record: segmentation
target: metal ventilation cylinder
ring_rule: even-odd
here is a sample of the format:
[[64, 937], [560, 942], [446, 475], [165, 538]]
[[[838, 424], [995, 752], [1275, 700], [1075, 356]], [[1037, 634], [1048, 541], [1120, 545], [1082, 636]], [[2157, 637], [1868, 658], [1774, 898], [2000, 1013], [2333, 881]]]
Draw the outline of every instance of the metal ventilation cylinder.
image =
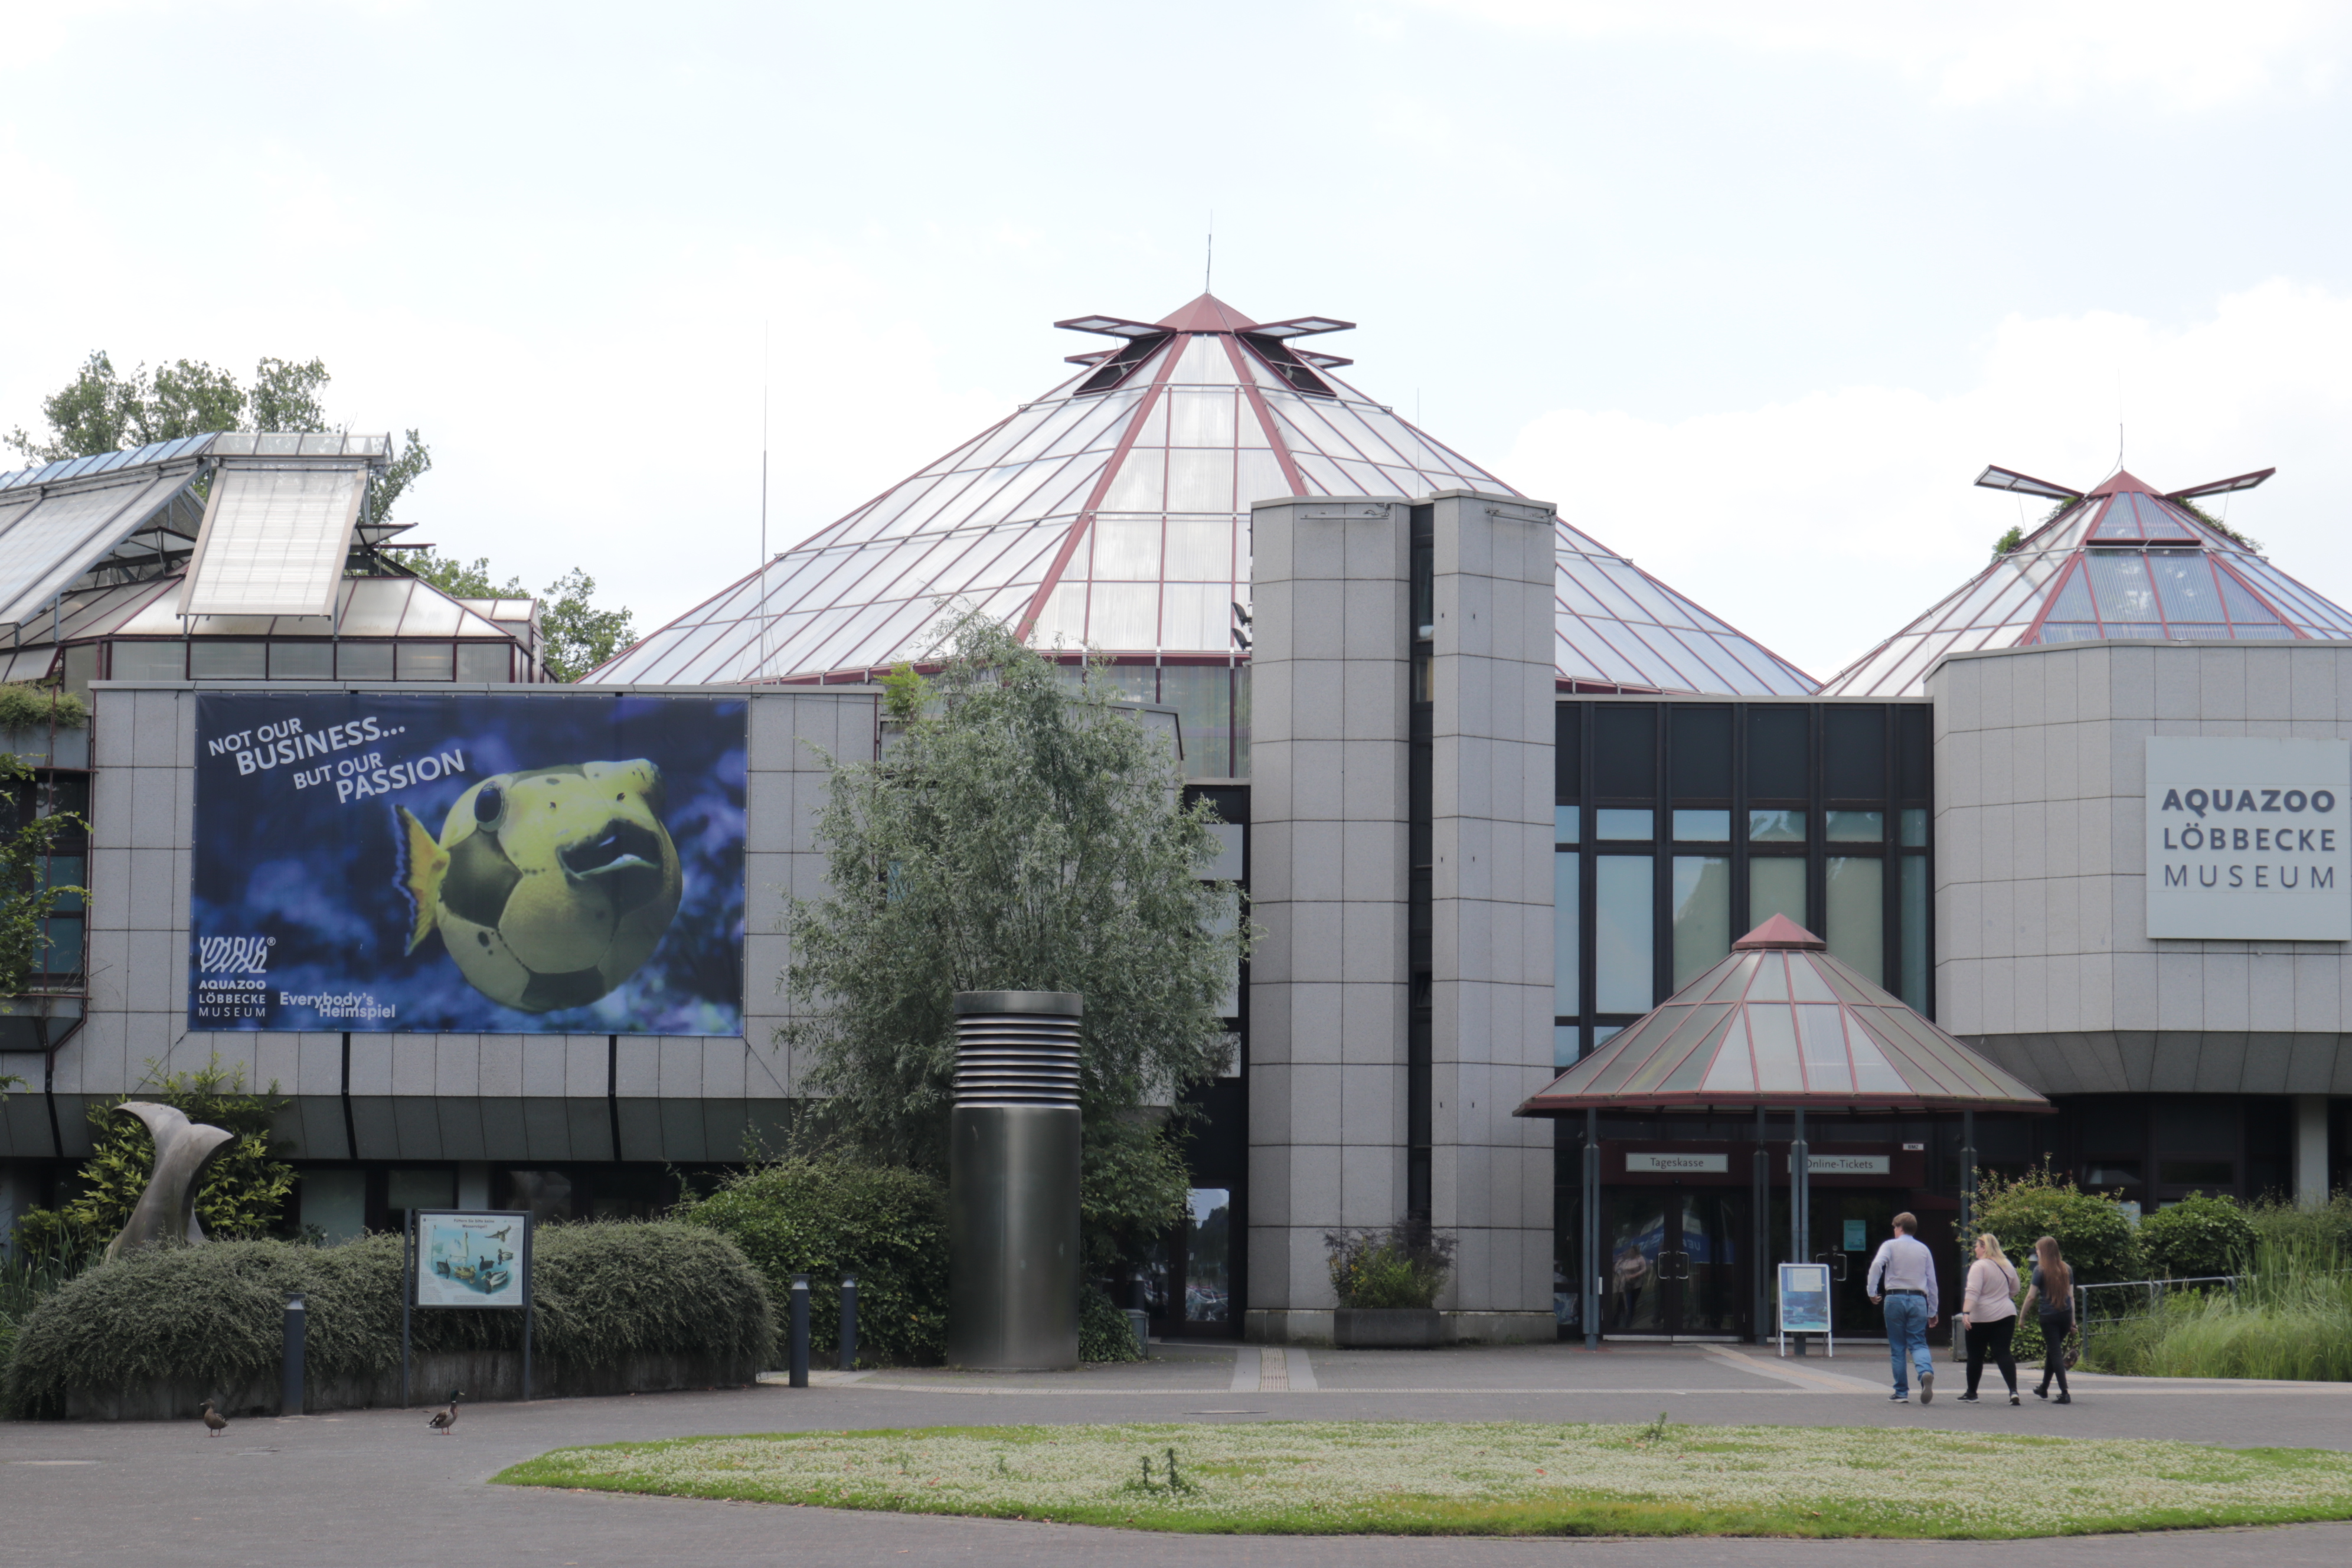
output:
[[958, 1033], [956, 1102], [950, 1113], [949, 1363], [957, 1366], [1006, 1370], [1067, 1369], [1077, 1365], [1081, 1133], [1077, 1047], [1084, 1000], [1076, 994], [1017, 992], [957, 993], [952, 1000]]

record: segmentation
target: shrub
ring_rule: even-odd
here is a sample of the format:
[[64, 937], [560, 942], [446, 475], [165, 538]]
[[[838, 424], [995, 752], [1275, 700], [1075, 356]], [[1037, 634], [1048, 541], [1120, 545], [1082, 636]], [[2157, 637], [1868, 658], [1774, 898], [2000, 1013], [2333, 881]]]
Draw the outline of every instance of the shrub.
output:
[[[399, 1363], [401, 1237], [379, 1234], [326, 1249], [271, 1239], [142, 1250], [90, 1270], [43, 1298], [22, 1324], [5, 1373], [5, 1407], [16, 1415], [58, 1412], [68, 1389], [125, 1387], [153, 1381], [197, 1380], [222, 1388], [264, 1374], [278, 1364], [285, 1295], [299, 1289], [309, 1297], [305, 1364], [314, 1379], [368, 1376]], [[553, 1365], [596, 1366], [638, 1352], [701, 1355], [762, 1365], [773, 1360], [773, 1321], [762, 1279], [730, 1242], [707, 1230], [671, 1223], [614, 1222], [550, 1226], [536, 1234], [534, 1355]], [[415, 1312], [412, 1343], [417, 1352], [519, 1349], [522, 1313], [458, 1310]]]
[[1408, 1220], [1389, 1227], [1329, 1232], [1324, 1237], [1328, 1251], [1330, 1276], [1339, 1306], [1346, 1309], [1431, 1308], [1444, 1287], [1452, 1265], [1456, 1238], [1432, 1229], [1424, 1221]]
[[143, 1123], [113, 1109], [127, 1100], [141, 1100], [173, 1105], [196, 1123], [220, 1126], [236, 1136], [207, 1166], [195, 1195], [194, 1212], [209, 1240], [266, 1235], [276, 1224], [294, 1182], [293, 1167], [276, 1158], [270, 1133], [276, 1113], [284, 1107], [274, 1082], [262, 1093], [248, 1092], [242, 1065], [223, 1063], [215, 1052], [205, 1068], [163, 1075], [152, 1060], [139, 1090], [91, 1103], [87, 1113], [93, 1131], [94, 1152], [77, 1174], [80, 1191], [57, 1210], [28, 1210], [18, 1222], [21, 1240], [39, 1252], [61, 1254], [79, 1237], [101, 1249], [125, 1225], [153, 1173], [154, 1142]]
[[2244, 1269], [2256, 1247], [2259, 1233], [2234, 1198], [2193, 1193], [2188, 1199], [2169, 1204], [2142, 1221], [2138, 1237], [2151, 1279], [2187, 1279], [2235, 1274]]
[[2138, 1239], [2126, 1210], [2111, 1198], [2077, 1189], [2071, 1178], [2044, 1168], [2031, 1169], [2013, 1180], [1980, 1173], [1974, 1217], [1976, 1232], [1994, 1234], [2027, 1279], [2031, 1278], [2033, 1242], [2045, 1234], [2056, 1237], [2078, 1283], [2096, 1283], [2145, 1278]]
[[0, 682], [0, 731], [16, 731], [47, 729], [52, 721], [61, 729], [79, 729], [88, 723], [89, 709], [84, 698], [63, 689], [24, 682]]
[[1144, 1358], [1137, 1346], [1130, 1320], [1104, 1289], [1090, 1284], [1082, 1288], [1079, 1320], [1079, 1357], [1082, 1362], [1108, 1363], [1134, 1362]]
[[838, 1340], [838, 1281], [845, 1272], [857, 1276], [859, 1360], [865, 1365], [935, 1363], [944, 1358], [948, 1289], [945, 1184], [929, 1173], [796, 1156], [731, 1174], [710, 1195], [680, 1205], [676, 1218], [727, 1235], [761, 1272], [780, 1309], [788, 1305], [792, 1275], [810, 1275], [812, 1352], [821, 1360]]

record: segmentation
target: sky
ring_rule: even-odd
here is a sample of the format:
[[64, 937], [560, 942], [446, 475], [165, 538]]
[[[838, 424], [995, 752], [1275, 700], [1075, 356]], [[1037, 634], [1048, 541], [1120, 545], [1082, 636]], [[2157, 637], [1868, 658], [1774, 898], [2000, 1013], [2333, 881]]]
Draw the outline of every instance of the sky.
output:
[[2352, 6], [2047, 0], [1964, 8], [1543, 0], [939, 5], [0, 3], [0, 429], [41, 426], [39, 403], [97, 349], [122, 366], [191, 357], [247, 372], [260, 355], [326, 360], [330, 414], [359, 429], [421, 429], [436, 464], [403, 507], [412, 535], [540, 585], [576, 564], [649, 630], [751, 568], [760, 555], [763, 430], [770, 549], [793, 543], [1055, 384], [1087, 340], [1049, 326], [1087, 311], [1156, 319], [1199, 291], [1213, 226], [1215, 292], [1259, 320], [1322, 312], [1361, 323], [1318, 345], [1354, 358], [1356, 384], [1820, 678], [1860, 656], [1982, 564], [2021, 503], [1969, 483], [1990, 462], [2084, 488], [2123, 463], [2161, 490], [2273, 465], [2278, 477], [2230, 500], [2229, 520], [2293, 575], [2351, 603], [2352, 202], [2346, 199]]

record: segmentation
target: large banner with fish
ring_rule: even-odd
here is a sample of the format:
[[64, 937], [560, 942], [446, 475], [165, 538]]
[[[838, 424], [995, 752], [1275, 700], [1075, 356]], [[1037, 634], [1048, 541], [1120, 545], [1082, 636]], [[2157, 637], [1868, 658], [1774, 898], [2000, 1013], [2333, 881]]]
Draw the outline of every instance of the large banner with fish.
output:
[[188, 1026], [193, 1030], [627, 1034], [727, 1037], [742, 1034], [746, 705], [742, 699], [593, 694], [541, 688], [493, 693], [202, 692], [197, 700]]

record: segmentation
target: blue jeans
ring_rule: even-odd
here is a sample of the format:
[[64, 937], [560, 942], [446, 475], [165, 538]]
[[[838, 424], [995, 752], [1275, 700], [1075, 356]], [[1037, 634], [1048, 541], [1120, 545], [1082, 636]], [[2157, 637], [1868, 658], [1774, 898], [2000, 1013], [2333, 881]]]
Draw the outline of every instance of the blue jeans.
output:
[[1929, 1314], [1928, 1303], [1920, 1296], [1889, 1294], [1884, 1298], [1884, 1310], [1888, 1340], [1895, 1393], [1898, 1395], [1907, 1394], [1909, 1374], [1913, 1363], [1922, 1379], [1933, 1373], [1934, 1361], [1926, 1338]]

